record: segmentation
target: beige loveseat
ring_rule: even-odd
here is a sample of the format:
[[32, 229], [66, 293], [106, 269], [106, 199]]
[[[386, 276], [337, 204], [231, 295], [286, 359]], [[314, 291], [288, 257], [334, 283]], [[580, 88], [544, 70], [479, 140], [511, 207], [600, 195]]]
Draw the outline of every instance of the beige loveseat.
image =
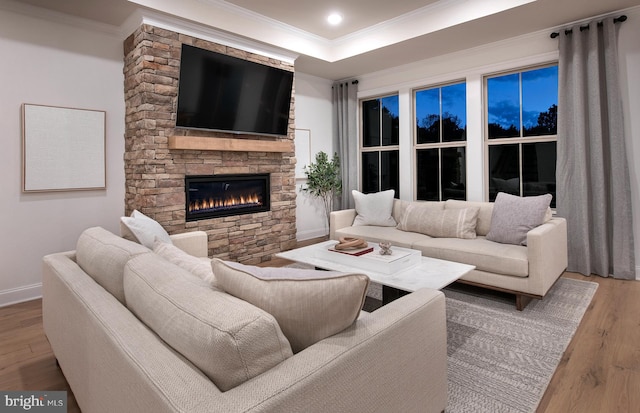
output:
[[[56, 358], [83, 412], [281, 412], [440, 412], [445, 409], [447, 398], [447, 371], [445, 301], [441, 291], [421, 290], [370, 313], [362, 313], [350, 327], [292, 354], [287, 342], [271, 315], [247, 302], [212, 288], [206, 281], [141, 245], [96, 227], [86, 230], [79, 239], [76, 250], [45, 256], [43, 268], [43, 310], [44, 328]], [[206, 233], [195, 232], [170, 237], [176, 246], [198, 255], [206, 254]], [[197, 368], [202, 362], [229, 374], [215, 377], [230, 388], [223, 391], [204, 369]], [[195, 340], [209, 345], [197, 349], [196, 358], [184, 346]], [[271, 342], [280, 348], [275, 355], [264, 350]], [[210, 318], [219, 324], [190, 327]], [[258, 331], [256, 324], [267, 324], [267, 330]]]
[[[567, 228], [565, 219], [551, 216], [550, 209], [543, 224], [529, 231], [526, 235], [526, 245], [507, 244], [490, 241], [486, 237], [490, 230], [494, 203], [482, 202], [448, 200], [443, 202], [413, 201], [414, 206], [421, 205], [445, 210], [450, 209], [479, 208], [475, 230], [477, 236], [473, 239], [434, 237], [421, 233], [401, 230], [394, 226], [354, 225], [357, 210], [351, 209], [332, 212], [330, 216], [330, 238], [337, 240], [341, 237], [350, 237], [363, 238], [371, 242], [390, 241], [393, 245], [420, 250], [424, 256], [475, 265], [475, 269], [459, 281], [484, 287], [515, 294], [516, 298], [516, 306], [520, 311], [527, 305], [531, 298], [543, 298], [567, 267]], [[412, 202], [394, 199], [391, 215], [397, 223], [402, 222], [403, 216]]]

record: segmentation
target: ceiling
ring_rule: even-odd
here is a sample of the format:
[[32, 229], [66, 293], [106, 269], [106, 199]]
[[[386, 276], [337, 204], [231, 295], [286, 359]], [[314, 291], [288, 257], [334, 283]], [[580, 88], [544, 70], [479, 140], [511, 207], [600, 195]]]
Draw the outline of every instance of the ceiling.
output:
[[[343, 79], [377, 71], [543, 30], [549, 30], [593, 17], [640, 5], [640, 0], [404, 0], [397, 1], [381, 0], [269, 0], [182, 0], [178, 2], [170, 0], [14, 0], [20, 2], [122, 28], [128, 18], [138, 10], [161, 14], [226, 33], [232, 33], [240, 38], [260, 43], [298, 56], [295, 62], [296, 70], [329, 79]], [[328, 24], [325, 19], [330, 12], [339, 12], [344, 18], [342, 24], [335, 27]]]

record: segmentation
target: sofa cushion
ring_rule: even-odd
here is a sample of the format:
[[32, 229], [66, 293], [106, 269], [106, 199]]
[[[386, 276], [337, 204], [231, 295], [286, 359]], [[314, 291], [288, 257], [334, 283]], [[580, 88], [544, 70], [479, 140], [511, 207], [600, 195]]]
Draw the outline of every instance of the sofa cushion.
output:
[[209, 288], [206, 283], [182, 268], [172, 264], [153, 253], [130, 260], [125, 267], [124, 285], [128, 308], [143, 322], [168, 344], [202, 371], [221, 391], [226, 391], [270, 369], [292, 355], [290, 346], [273, 316], [250, 304], [228, 294]]
[[190, 272], [207, 282], [213, 287], [215, 288], [217, 285], [212, 269], [211, 260], [207, 257], [196, 257], [185, 252], [174, 245], [156, 240], [153, 245], [153, 251], [168, 261]]
[[330, 271], [321, 271], [286, 268], [264, 268], [223, 261], [219, 259], [213, 259], [213, 268], [222, 289], [230, 294], [247, 301], [261, 308], [275, 317], [295, 353], [325, 338], [333, 335], [349, 327], [357, 318], [364, 303], [370, 278], [362, 274], [349, 274]]
[[415, 232], [407, 232], [391, 227], [367, 226], [351, 226], [336, 230], [335, 235], [336, 239], [343, 237], [350, 237], [366, 239], [368, 241], [377, 243], [387, 241], [396, 246], [407, 248], [411, 248], [412, 244], [421, 240], [432, 238], [427, 235]]
[[494, 205], [491, 222], [491, 229], [487, 235], [487, 239], [495, 242], [519, 245], [527, 245], [527, 233], [532, 229], [544, 223], [552, 198], [551, 194], [537, 196], [523, 197], [511, 195], [506, 193], [500, 192], [497, 196]]
[[473, 207], [458, 209], [441, 209], [441, 206], [437, 204], [433, 205], [429, 203], [415, 202], [408, 206], [397, 228], [404, 231], [416, 232], [428, 235], [434, 237], [450, 237], [457, 238], [472, 239], [476, 237], [476, 224], [479, 208]]
[[528, 277], [529, 265], [526, 247], [522, 246], [492, 242], [481, 236], [475, 239], [441, 238], [426, 239], [414, 244], [413, 248], [421, 251], [424, 256], [452, 261], [466, 264], [475, 265], [477, 270], [520, 277]]
[[158, 239], [163, 242], [172, 243], [168, 233], [166, 231], [158, 222], [136, 210], [134, 210], [130, 217], [121, 217], [121, 234], [123, 238], [140, 243], [150, 249], [152, 249], [154, 241]]
[[397, 226], [397, 223], [391, 215], [393, 210], [395, 190], [389, 190], [368, 194], [364, 194], [356, 190], [352, 190], [352, 194], [355, 202], [356, 216], [353, 225]]
[[131, 258], [143, 254], [152, 254], [149, 249], [137, 243], [122, 238], [100, 227], [93, 227], [84, 231], [78, 239], [76, 247], [76, 262], [82, 269], [100, 285], [122, 303], [125, 302], [123, 283], [124, 267]]

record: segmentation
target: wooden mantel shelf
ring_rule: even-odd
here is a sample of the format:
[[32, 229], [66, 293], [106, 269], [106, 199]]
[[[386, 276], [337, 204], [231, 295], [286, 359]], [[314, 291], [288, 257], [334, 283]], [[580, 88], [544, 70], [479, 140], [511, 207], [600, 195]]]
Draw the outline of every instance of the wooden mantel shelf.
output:
[[261, 152], [294, 152], [293, 142], [287, 141], [279, 141], [261, 140], [237, 138], [238, 139], [226, 138], [207, 137], [185, 136], [170, 136], [168, 142], [169, 149], [196, 150], [223, 151], [238, 151]]

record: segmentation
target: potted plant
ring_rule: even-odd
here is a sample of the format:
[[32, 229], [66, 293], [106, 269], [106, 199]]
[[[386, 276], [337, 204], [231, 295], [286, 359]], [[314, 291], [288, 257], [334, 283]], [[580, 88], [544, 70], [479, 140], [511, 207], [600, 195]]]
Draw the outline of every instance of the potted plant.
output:
[[330, 213], [333, 209], [334, 198], [342, 193], [342, 184], [340, 168], [340, 162], [337, 153], [334, 153], [333, 157], [330, 161], [326, 152], [321, 151], [316, 154], [315, 162], [305, 166], [304, 169], [307, 180], [306, 186], [302, 186], [301, 190], [315, 197], [320, 198], [323, 204], [326, 219], [327, 229], [329, 226]]

